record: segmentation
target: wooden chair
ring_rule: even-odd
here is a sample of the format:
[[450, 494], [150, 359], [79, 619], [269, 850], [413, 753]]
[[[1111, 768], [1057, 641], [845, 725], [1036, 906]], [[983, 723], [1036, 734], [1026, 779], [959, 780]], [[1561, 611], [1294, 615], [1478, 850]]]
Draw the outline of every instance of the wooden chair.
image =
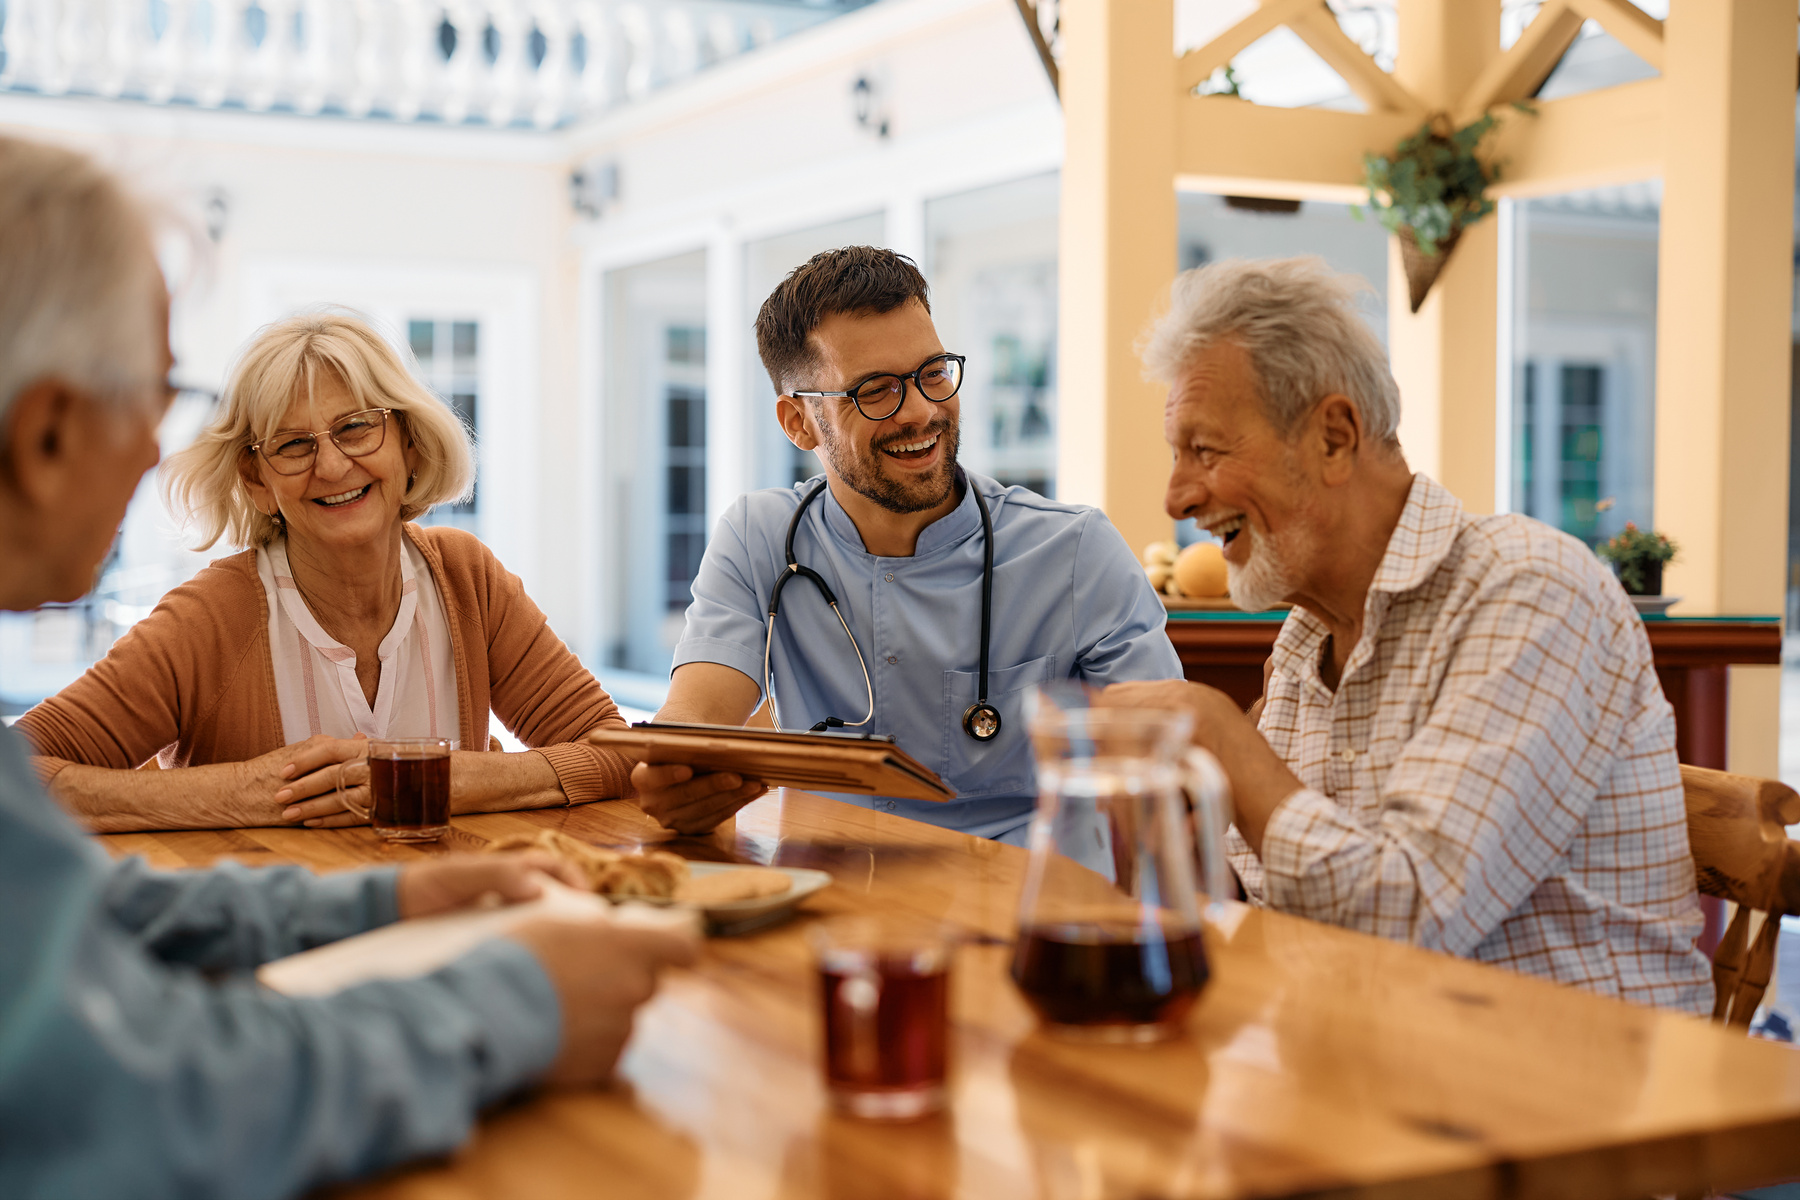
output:
[[[1699, 892], [1733, 902], [1737, 908], [1714, 955], [1715, 1021], [1747, 1029], [1773, 974], [1782, 915], [1800, 915], [1800, 842], [1788, 839], [1785, 826], [1800, 822], [1800, 794], [1778, 781], [1682, 765], [1691, 850]], [[1749, 944], [1750, 911], [1767, 914], [1753, 945]]]

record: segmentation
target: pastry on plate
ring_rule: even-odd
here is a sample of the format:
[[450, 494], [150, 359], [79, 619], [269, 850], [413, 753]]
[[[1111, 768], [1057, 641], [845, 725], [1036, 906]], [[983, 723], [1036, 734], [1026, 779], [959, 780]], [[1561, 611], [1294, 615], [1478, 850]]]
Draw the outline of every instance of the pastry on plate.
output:
[[678, 856], [664, 851], [648, 850], [629, 854], [594, 846], [557, 830], [543, 829], [534, 834], [509, 835], [489, 843], [484, 850], [495, 853], [534, 850], [546, 852], [572, 867], [586, 880], [590, 889], [602, 895], [618, 898], [671, 899], [688, 876], [688, 864]]

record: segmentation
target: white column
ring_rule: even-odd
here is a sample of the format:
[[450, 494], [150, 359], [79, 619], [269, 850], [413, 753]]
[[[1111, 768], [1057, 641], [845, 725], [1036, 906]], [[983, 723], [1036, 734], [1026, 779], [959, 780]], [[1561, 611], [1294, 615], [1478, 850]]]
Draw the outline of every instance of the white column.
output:
[[729, 222], [721, 222], [708, 239], [706, 261], [706, 413], [706, 508], [709, 531], [720, 515], [751, 486], [756, 421], [772, 419], [771, 414], [750, 412], [746, 390], [747, 362], [755, 352], [751, 323], [753, 319], [745, 304], [744, 243]]
[[905, 193], [892, 197], [886, 207], [884, 237], [888, 248], [911, 258], [923, 267], [927, 261], [924, 198], [915, 193]]

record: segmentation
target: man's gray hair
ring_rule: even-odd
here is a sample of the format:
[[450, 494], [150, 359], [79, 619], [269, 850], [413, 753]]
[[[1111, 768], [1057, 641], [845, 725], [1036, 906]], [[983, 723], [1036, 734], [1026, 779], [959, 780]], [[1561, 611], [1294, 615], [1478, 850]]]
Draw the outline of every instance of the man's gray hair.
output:
[[1372, 290], [1360, 277], [1336, 273], [1319, 257], [1259, 260], [1227, 259], [1181, 273], [1172, 285], [1170, 310], [1152, 324], [1138, 345], [1148, 375], [1166, 384], [1174, 384], [1203, 352], [1220, 341], [1233, 340], [1246, 351], [1259, 382], [1265, 416], [1276, 429], [1287, 435], [1327, 394], [1342, 393], [1356, 405], [1368, 436], [1378, 444], [1398, 445], [1399, 394], [1383, 347], [1357, 309], [1359, 296]]
[[51, 376], [108, 396], [152, 386], [160, 363], [153, 288], [161, 285], [149, 229], [140, 211], [116, 179], [86, 156], [62, 148], [0, 135], [0, 417], [27, 385]]

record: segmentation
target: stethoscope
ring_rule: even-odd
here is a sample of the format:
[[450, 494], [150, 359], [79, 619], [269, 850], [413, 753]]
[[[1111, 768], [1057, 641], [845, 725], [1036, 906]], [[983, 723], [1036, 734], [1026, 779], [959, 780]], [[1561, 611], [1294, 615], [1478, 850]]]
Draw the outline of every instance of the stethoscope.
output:
[[[852, 722], [829, 716], [813, 725], [809, 732], [823, 732], [830, 728], [857, 728], [868, 724], [873, 718], [873, 693], [865, 659], [830, 587], [817, 572], [798, 563], [794, 549], [795, 534], [808, 507], [828, 486], [822, 479], [802, 500], [790, 522], [785, 539], [786, 568], [778, 578], [770, 598], [765, 642], [764, 685], [776, 731], [782, 728], [776, 706], [770, 662], [774, 627], [784, 586], [797, 577], [808, 579], [820, 592], [844, 630], [856, 654], [863, 676], [869, 704], [863, 720]], [[1000, 711], [987, 701], [989, 648], [993, 570], [993, 535], [989, 509], [978, 488], [969, 483], [982, 519], [984, 552], [981, 605], [981, 638], [977, 700], [962, 716], [962, 727], [973, 740], [986, 743], [998, 736], [1002, 723]]]

